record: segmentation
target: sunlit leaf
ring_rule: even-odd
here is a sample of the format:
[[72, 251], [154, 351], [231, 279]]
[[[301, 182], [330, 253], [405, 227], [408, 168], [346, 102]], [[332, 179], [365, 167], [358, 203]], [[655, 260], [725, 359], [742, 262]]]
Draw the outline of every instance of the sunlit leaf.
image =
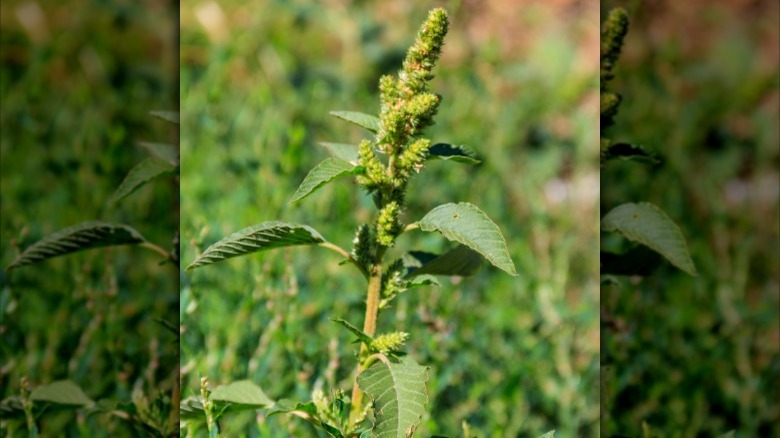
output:
[[416, 363], [408, 356], [401, 357], [399, 362], [392, 362], [386, 357], [378, 354], [379, 360], [360, 374], [357, 378], [357, 382], [360, 387], [374, 402], [375, 422], [372, 436], [380, 438], [407, 438], [419, 424], [422, 416], [425, 412], [427, 403], [426, 384], [428, 378], [427, 367], [421, 366]]
[[301, 200], [328, 183], [339, 177], [357, 174], [363, 171], [363, 167], [357, 167], [344, 160], [332, 158], [327, 158], [312, 169], [298, 188], [294, 194], [290, 202], [294, 203]]
[[240, 380], [214, 389], [210, 395], [210, 400], [232, 404], [227, 410], [246, 409], [254, 409], [271, 406], [275, 403], [266, 395], [258, 385], [249, 380]]
[[419, 221], [420, 227], [423, 231], [438, 231], [448, 239], [462, 244], [479, 253], [495, 266], [512, 275], [517, 275], [514, 264], [508, 252], [505, 240], [498, 227], [487, 215], [471, 203], [448, 203], [434, 208]]
[[325, 142], [318, 142], [323, 147], [335, 158], [357, 165], [359, 162], [359, 154], [358, 147], [354, 145], [348, 144]]
[[695, 266], [692, 261], [684, 238], [678, 226], [661, 210], [653, 204], [644, 202], [638, 204], [630, 203], [623, 204], [615, 208], [602, 218], [601, 225], [603, 230], [609, 232], [616, 231], [630, 240], [646, 245], [666, 258], [670, 263], [693, 276], [697, 275]]
[[54, 257], [93, 248], [129, 244], [142, 243], [146, 241], [137, 230], [125, 225], [113, 224], [91, 221], [63, 229], [30, 246], [9, 265], [7, 269], [11, 269], [45, 260]]
[[380, 119], [375, 116], [359, 112], [347, 111], [331, 111], [329, 114], [362, 127], [374, 133], [378, 132], [380, 128]]
[[145, 159], [132, 168], [111, 198], [110, 202], [115, 203], [132, 193], [156, 177], [170, 173], [174, 171], [176, 167], [169, 162], [158, 158], [150, 157]]
[[209, 247], [186, 268], [187, 270], [219, 262], [231, 258], [263, 251], [275, 248], [304, 245], [315, 245], [326, 241], [316, 230], [308, 226], [292, 224], [275, 221], [270, 221], [245, 228], [223, 239]]

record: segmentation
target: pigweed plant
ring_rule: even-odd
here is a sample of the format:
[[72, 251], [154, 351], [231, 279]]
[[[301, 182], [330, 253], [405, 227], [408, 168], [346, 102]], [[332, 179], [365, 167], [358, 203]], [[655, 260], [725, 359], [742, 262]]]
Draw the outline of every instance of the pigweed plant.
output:
[[[372, 222], [360, 225], [356, 231], [351, 252], [327, 240], [311, 226], [272, 221], [245, 228], [208, 247], [186, 269], [194, 269], [235, 257], [272, 249], [300, 245], [318, 246], [337, 252], [367, 280], [365, 317], [362, 326], [337, 318], [332, 319], [355, 335], [360, 346], [351, 395], [335, 388], [330, 397], [315, 389], [310, 402], [271, 401], [257, 385], [249, 381], [236, 382], [211, 390], [206, 376], [201, 379], [201, 394], [182, 400], [181, 414], [183, 419], [206, 423], [210, 436], [219, 436], [219, 417], [233, 409], [263, 409], [266, 416], [285, 413], [299, 417], [334, 437], [412, 437], [426, 409], [428, 370], [403, 351], [410, 334], [403, 332], [377, 333], [377, 318], [403, 291], [425, 285], [438, 284], [436, 276], [469, 275], [485, 259], [512, 276], [517, 275], [499, 227], [471, 203], [448, 203], [434, 208], [416, 222], [404, 223], [401, 219], [410, 179], [423, 170], [427, 160], [438, 159], [466, 163], [477, 163], [474, 153], [468, 147], [434, 142], [424, 136], [424, 130], [433, 124], [442, 97], [428, 90], [448, 27], [448, 16], [444, 9], [434, 9], [428, 15], [397, 76], [383, 76], [379, 83], [381, 106], [379, 117], [357, 112], [331, 112], [333, 116], [363, 127], [374, 135], [356, 145], [324, 143], [331, 156], [313, 168], [292, 196], [291, 202], [297, 203], [332, 181], [344, 177], [354, 177], [356, 184], [371, 196], [377, 211]], [[386, 254], [402, 235], [416, 230], [438, 232], [456, 245], [442, 256], [413, 250], [394, 260], [386, 260]]]
[[[47, 412], [66, 409], [81, 410], [89, 415], [99, 413], [108, 414], [129, 422], [134, 428], [147, 436], [162, 437], [176, 436], [178, 417], [175, 407], [179, 404], [179, 381], [177, 373], [171, 380], [170, 394], [157, 390], [151, 390], [147, 394], [137, 385], [130, 400], [117, 401], [104, 399], [96, 402], [89, 398], [78, 384], [70, 380], [61, 380], [32, 388], [26, 376], [21, 379], [20, 394], [6, 398], [0, 404], [4, 426], [8, 428], [9, 436], [13, 436], [18, 422], [24, 423], [30, 437], [37, 437], [39, 433], [38, 420]], [[130, 225], [97, 221], [87, 221], [58, 231], [29, 246], [5, 268], [9, 273], [18, 268], [43, 262], [51, 258], [70, 254], [89, 249], [125, 245], [136, 245], [162, 255], [162, 263], [167, 263], [179, 270], [179, 234], [177, 230], [172, 238], [170, 252], [149, 241]], [[161, 176], [179, 174], [179, 151], [177, 145], [141, 141], [140, 145], [150, 156], [132, 168], [108, 201], [113, 206], [149, 182]], [[179, 113], [164, 111], [152, 111], [151, 115], [174, 124], [179, 125]], [[169, 321], [159, 320], [161, 324], [171, 330], [178, 338], [178, 329]]]

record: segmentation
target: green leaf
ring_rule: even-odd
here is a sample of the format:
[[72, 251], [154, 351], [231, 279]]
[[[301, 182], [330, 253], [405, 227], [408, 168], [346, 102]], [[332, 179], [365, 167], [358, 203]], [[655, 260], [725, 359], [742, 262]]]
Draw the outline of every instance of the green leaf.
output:
[[297, 411], [308, 414], [312, 417], [315, 417], [317, 413], [317, 409], [313, 402], [307, 402], [305, 403], [297, 402], [287, 399], [278, 400], [272, 407], [265, 411], [265, 415], [268, 417], [279, 414], [290, 413]]
[[374, 133], [378, 132], [380, 128], [380, 119], [375, 116], [359, 112], [347, 111], [331, 111], [329, 114], [362, 127]]
[[629, 203], [623, 204], [615, 208], [602, 218], [601, 226], [604, 231], [611, 232], [616, 231], [630, 240], [646, 245], [666, 258], [670, 263], [693, 276], [697, 275], [695, 266], [691, 260], [685, 240], [679, 228], [665, 213], [653, 204], [644, 202], [639, 204]]
[[148, 142], [139, 142], [139, 145], [148, 153], [153, 157], [170, 163], [175, 166], [178, 166], [179, 162], [179, 150], [177, 146], [168, 144]]
[[114, 224], [90, 221], [63, 229], [49, 236], [30, 246], [6, 268], [10, 270], [22, 266], [38, 262], [54, 257], [93, 248], [127, 244], [143, 243], [145, 240], [138, 231], [126, 225]]
[[357, 165], [359, 162], [359, 154], [358, 147], [354, 145], [348, 144], [325, 142], [318, 142], [322, 147], [326, 148], [329, 153], [335, 158]]
[[335, 427], [329, 424], [324, 421], [320, 421], [320, 425], [331, 437], [336, 438], [344, 438], [344, 435]]
[[204, 413], [204, 408], [200, 396], [191, 396], [186, 398], [180, 402], [180, 418], [184, 420], [194, 419], [197, 420], [205, 420]]
[[363, 171], [363, 167], [357, 167], [344, 160], [332, 158], [327, 158], [312, 169], [300, 185], [291, 199], [290, 203], [294, 203], [299, 201], [338, 177], [360, 173]]
[[552, 430], [538, 437], [539, 438], [554, 438], [555, 434], [555, 430]]
[[324, 238], [315, 230], [309, 226], [285, 223], [276, 221], [270, 221], [245, 228], [219, 241], [208, 248], [188, 266], [187, 270], [211, 264], [231, 258], [275, 248], [304, 245], [315, 245], [325, 242]]
[[426, 383], [428, 379], [427, 368], [419, 365], [407, 356], [402, 357], [398, 363], [392, 362], [385, 356], [376, 355], [380, 359], [357, 377], [357, 382], [360, 387], [375, 403], [374, 413], [376, 421], [373, 428], [373, 436], [379, 438], [387, 437], [404, 438], [411, 436], [414, 429], [418, 426], [427, 404]]
[[508, 252], [505, 240], [498, 227], [487, 215], [471, 203], [448, 203], [434, 208], [419, 221], [420, 227], [423, 231], [438, 231], [449, 240], [458, 242], [476, 251], [497, 267], [514, 276], [517, 275], [514, 264]]
[[271, 406], [275, 403], [266, 395], [258, 385], [249, 380], [241, 380], [216, 388], [209, 396], [211, 400], [219, 402], [230, 403], [230, 408], [227, 410], [248, 409], [254, 409]]
[[357, 336], [360, 341], [368, 345], [370, 345], [372, 341], [372, 337], [362, 331], [347, 321], [343, 319], [332, 319], [332, 321], [342, 325], [350, 331]]
[[133, 168], [130, 171], [111, 198], [110, 202], [115, 203], [127, 196], [156, 177], [170, 173], [175, 170], [175, 166], [167, 161], [157, 158], [151, 157], [143, 160]]
[[151, 115], [169, 122], [179, 125], [180, 123], [180, 116], [178, 112], [170, 111], [165, 111], [159, 110], [161, 111], [150, 111], [150, 115]]
[[481, 163], [474, 151], [465, 145], [455, 145], [443, 143], [439, 143], [432, 145], [429, 149], [429, 159], [436, 159], [449, 160], [457, 162], [475, 165]]
[[53, 382], [48, 385], [40, 386], [34, 389], [30, 395], [31, 400], [39, 402], [46, 402], [59, 405], [78, 406], [86, 406], [94, 403], [83, 391], [80, 387], [71, 381], [67, 380]]
[[[411, 267], [404, 278], [411, 278], [425, 274], [449, 276], [468, 276], [473, 274], [481, 265], [483, 261], [483, 257], [477, 252], [463, 245], [458, 246], [444, 254], [431, 259], [429, 253], [424, 253], [413, 251], [408, 253], [410, 257], [417, 258], [422, 262], [418, 267]], [[419, 259], [424, 257], [425, 261]]]
[[728, 432], [719, 436], [718, 438], [734, 438], [736, 433], [735, 430], [732, 430]]

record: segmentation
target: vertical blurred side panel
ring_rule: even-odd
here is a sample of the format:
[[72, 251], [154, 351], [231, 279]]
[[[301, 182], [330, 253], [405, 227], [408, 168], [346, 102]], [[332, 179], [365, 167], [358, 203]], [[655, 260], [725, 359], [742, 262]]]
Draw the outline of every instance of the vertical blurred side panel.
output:
[[0, 427], [2, 436], [89, 436], [93, 437], [178, 436], [178, 299], [179, 277], [178, 246], [179, 211], [178, 96], [178, 1], [155, 1], [19, 0], [0, 3], [0, 357]]
[[673, 2], [602, 1], [602, 49], [610, 49], [609, 39], [620, 33], [621, 20], [627, 22], [627, 31], [618, 57], [602, 56], [601, 276], [602, 436], [780, 436], [780, 204], [780, 3], [768, 1]]

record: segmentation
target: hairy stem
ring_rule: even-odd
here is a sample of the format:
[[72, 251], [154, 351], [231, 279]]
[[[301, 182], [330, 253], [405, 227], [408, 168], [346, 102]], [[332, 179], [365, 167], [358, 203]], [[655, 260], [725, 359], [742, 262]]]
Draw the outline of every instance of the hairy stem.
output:
[[[366, 309], [363, 332], [372, 337], [375, 335], [377, 322], [381, 289], [382, 269], [382, 261], [385, 251], [382, 249], [377, 252], [375, 263], [371, 264]], [[356, 377], [365, 369], [360, 359], [366, 354], [368, 347], [364, 342], [360, 351], [358, 364], [356, 369], [355, 378], [351, 400], [352, 408], [350, 414], [350, 422], [354, 421], [362, 414], [362, 403], [363, 393], [357, 384]]]

